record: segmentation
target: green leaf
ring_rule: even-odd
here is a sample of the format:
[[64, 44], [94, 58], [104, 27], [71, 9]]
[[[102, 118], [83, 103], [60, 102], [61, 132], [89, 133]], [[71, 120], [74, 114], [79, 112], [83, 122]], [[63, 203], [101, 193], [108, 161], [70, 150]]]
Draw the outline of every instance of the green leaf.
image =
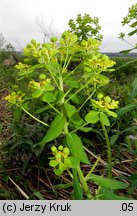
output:
[[127, 54], [133, 50], [135, 49], [133, 47], [132, 49], [120, 51], [121, 54]]
[[137, 26], [137, 21], [136, 21], [132, 23], [131, 26], [133, 28]]
[[111, 136], [110, 141], [111, 145], [114, 145], [118, 138], [121, 133], [121, 132], [118, 131], [116, 134]]
[[115, 112], [108, 110], [107, 109], [107, 113], [111, 116], [115, 118], [117, 117], [117, 114]]
[[110, 123], [108, 118], [105, 113], [101, 112], [100, 113], [100, 119], [102, 123], [106, 126], [110, 126]]
[[45, 144], [55, 139], [61, 134], [65, 124], [65, 117], [60, 115], [57, 115], [52, 122], [46, 134], [40, 143], [35, 144], [33, 147], [33, 151], [35, 152], [36, 156], [39, 156], [43, 150], [45, 146]]
[[137, 131], [137, 126], [135, 125], [136, 126], [132, 126], [125, 129], [120, 133], [122, 133], [130, 131], [131, 132]]
[[128, 112], [129, 112], [134, 109], [137, 108], [137, 105], [133, 103], [129, 104], [117, 110], [116, 112], [118, 116], [119, 117], [120, 117], [127, 113]]
[[52, 186], [56, 189], [57, 188], [67, 189], [73, 186], [73, 183], [69, 183], [65, 184], [59, 184]]
[[109, 83], [110, 81], [110, 79], [109, 78], [105, 76], [100, 74], [96, 74], [96, 77], [99, 81], [101, 85], [105, 85]]
[[36, 91], [32, 93], [32, 97], [35, 98], [37, 98], [41, 96], [43, 92], [43, 90], [41, 89], [40, 89], [36, 90]]
[[98, 195], [97, 198], [99, 200], [131, 200], [131, 198], [128, 198], [124, 196], [120, 196], [115, 194], [111, 192], [107, 193], [103, 193]]
[[77, 95], [72, 96], [74, 95], [72, 94], [70, 94], [71, 101], [74, 103], [79, 105], [83, 103], [84, 101], [84, 100], [81, 96]]
[[72, 169], [73, 179], [74, 190], [74, 194], [73, 195], [75, 200], [83, 200], [83, 192], [81, 187], [80, 186], [79, 177], [78, 179], [77, 170], [76, 169]]
[[68, 103], [65, 103], [64, 106], [68, 116], [71, 121], [72, 122], [77, 125], [79, 126], [82, 125], [83, 121], [83, 120], [78, 113], [75, 107], [75, 106], [72, 105]]
[[83, 148], [83, 144], [82, 144], [81, 140], [77, 134], [73, 133], [69, 134], [66, 135], [67, 144], [71, 152], [72, 156], [73, 156], [79, 160], [81, 162], [86, 164], [90, 164], [90, 163], [86, 154]]
[[58, 103], [59, 104], [63, 98], [64, 96], [64, 92], [63, 91], [59, 91], [55, 93], [56, 100], [55, 103], [57, 104]]
[[93, 181], [100, 186], [107, 188], [114, 189], [124, 189], [128, 187], [129, 186], [125, 183], [121, 181], [110, 179], [100, 176], [94, 175], [95, 174], [91, 174], [89, 178], [88, 179], [88, 180], [92, 180]]
[[46, 102], [50, 103], [54, 101], [56, 100], [54, 99], [56, 99], [54, 94], [50, 92], [45, 92], [42, 98], [43, 101]]
[[18, 122], [21, 116], [22, 109], [19, 107], [15, 107], [17, 108], [13, 110], [13, 114], [14, 120], [18, 120]]
[[79, 159], [78, 159], [74, 157], [70, 156], [71, 157], [66, 158], [64, 162], [65, 164], [68, 168], [77, 168], [80, 164], [80, 163]]
[[132, 90], [130, 96], [131, 99], [135, 98], [137, 95], [137, 79], [136, 77], [132, 83]]
[[56, 167], [58, 165], [58, 161], [54, 160], [51, 160], [49, 163], [50, 166], [52, 167]]
[[64, 169], [65, 171], [67, 167], [66, 166], [63, 162], [60, 162], [59, 164], [59, 168], [63, 173]]
[[130, 185], [128, 189], [128, 194], [131, 195], [134, 193], [137, 188], [137, 173], [134, 173], [136, 174], [132, 174], [131, 176], [126, 177], [127, 181], [131, 184]]
[[76, 88], [76, 89], [80, 87], [80, 85], [78, 81], [72, 78], [70, 79], [65, 80], [65, 83], [72, 88]]
[[59, 176], [62, 175], [63, 171], [59, 170], [61, 169], [56, 169], [55, 167], [54, 172], [55, 174]]
[[52, 61], [52, 62], [45, 64], [45, 67], [50, 71], [55, 74], [59, 74], [60, 71], [59, 68], [60, 67], [58, 63]]
[[46, 84], [43, 89], [45, 91], [52, 91], [56, 88], [54, 86], [50, 84]]
[[79, 128], [80, 131], [87, 132], [92, 131], [92, 127], [83, 127]]
[[89, 123], [95, 123], [99, 121], [99, 113], [96, 111], [93, 110], [89, 112], [85, 117], [86, 122]]
[[131, 36], [137, 33], [137, 29], [134, 30], [129, 33], [128, 32], [128, 36]]
[[[32, 195], [34, 195], [36, 197], [40, 200], [46, 200], [43, 196], [39, 191], [35, 191]], [[31, 198], [30, 200], [32, 200]]]
[[65, 121], [65, 117], [60, 115], [57, 115], [52, 122], [45, 136], [42, 140], [42, 143], [46, 143], [51, 141], [58, 137], [62, 132], [62, 131], [64, 127]]

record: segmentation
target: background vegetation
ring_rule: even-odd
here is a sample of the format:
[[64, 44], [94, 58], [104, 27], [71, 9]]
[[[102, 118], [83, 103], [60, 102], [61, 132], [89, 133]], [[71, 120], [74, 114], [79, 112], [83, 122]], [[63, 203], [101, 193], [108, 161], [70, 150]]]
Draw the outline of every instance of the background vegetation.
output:
[[[71, 119], [68, 109], [66, 109], [70, 129], [77, 132], [76, 144], [80, 143], [79, 138], [81, 139], [84, 151], [88, 158], [84, 155], [80, 164], [79, 168], [77, 168], [77, 161], [73, 158], [72, 164], [67, 167], [55, 170], [56, 166], [55, 161], [57, 153], [64, 152], [68, 158], [75, 155], [70, 146], [65, 143], [63, 133], [48, 142], [45, 148], [39, 149], [40, 153], [34, 150], [34, 146], [42, 140], [48, 132], [45, 126], [41, 122], [48, 124], [54, 121], [55, 112], [53, 109], [60, 109], [60, 104], [52, 103], [53, 96], [43, 101], [39, 100], [39, 96], [30, 91], [26, 86], [27, 82], [32, 80], [24, 75], [24, 69], [15, 67], [18, 62], [29, 64], [33, 67], [39, 65], [37, 61], [40, 56], [32, 57], [29, 49], [34, 48], [29, 45], [26, 49], [28, 60], [21, 53], [17, 53], [11, 45], [7, 45], [5, 40], [1, 33], [0, 52], [0, 153], [0, 199], [100, 199], [137, 199], [137, 138], [136, 134], [137, 130], [137, 73], [137, 64], [136, 53], [134, 57], [128, 56], [128, 53], [133, 49], [137, 49], [135, 44], [130, 50], [122, 51], [126, 56], [111, 56], [111, 60], [115, 61], [114, 70], [109, 72], [105, 71], [102, 72], [103, 76], [109, 78], [110, 82], [100, 86], [92, 100], [101, 100], [105, 96], [119, 102], [119, 107], [116, 111], [117, 118], [108, 115], [103, 122], [105, 126], [105, 132], [99, 121], [94, 118], [87, 117], [89, 125], [82, 127], [78, 132], [76, 125], [79, 118]], [[77, 36], [78, 40], [76, 46], [80, 47], [83, 40], [86, 42], [92, 37], [101, 41], [102, 37], [99, 33], [100, 27], [98, 19], [85, 14], [84, 16], [78, 15], [77, 20], [69, 20], [69, 33]], [[79, 113], [82, 118], [90, 113], [91, 107], [90, 99], [83, 105], [82, 97], [88, 98], [90, 90], [86, 89], [71, 101], [70, 110], [74, 112], [74, 105], [77, 110], [82, 105], [83, 107]], [[25, 92], [29, 104], [22, 106], [26, 112], [19, 108], [15, 102], [11, 105], [4, 99], [12, 92], [20, 92]], [[135, 28], [128, 34], [131, 36], [136, 34], [136, 9], [137, 5], [133, 5], [129, 10], [127, 18], [124, 18], [123, 24], [130, 24], [131, 28]], [[63, 59], [61, 67], [64, 64], [69, 72], [75, 70], [85, 57], [81, 52], [82, 47], [77, 54], [76, 52], [68, 65]], [[75, 79], [80, 80], [82, 73], [81, 67], [77, 72], [75, 76], [71, 77], [71, 83], [64, 83], [65, 92], [66, 94], [70, 85], [74, 94], [77, 89]], [[41, 84], [45, 77], [43, 74], [43, 68], [36, 68], [33, 78], [37, 83], [41, 74]], [[15, 57], [17, 62], [5, 65], [4, 61], [10, 58], [11, 54]], [[109, 139], [111, 150], [111, 164], [106, 145]], [[99, 55], [95, 49], [94, 55], [101, 59], [104, 54]], [[49, 101], [53, 108], [42, 106]], [[94, 83], [90, 83], [90, 89], [94, 91]], [[51, 43], [56, 42], [57, 38], [53, 37]], [[125, 34], [121, 33], [120, 37], [124, 40]], [[32, 41], [32, 45], [37, 47], [36, 41]], [[60, 169], [63, 174], [58, 176]], [[70, 55], [75, 52], [72, 48]], [[57, 95], [56, 88], [53, 92]], [[64, 150], [66, 146], [70, 148]], [[41, 57], [41, 65], [43, 60]], [[110, 162], [110, 170], [108, 165]], [[85, 181], [89, 178], [90, 181]]]

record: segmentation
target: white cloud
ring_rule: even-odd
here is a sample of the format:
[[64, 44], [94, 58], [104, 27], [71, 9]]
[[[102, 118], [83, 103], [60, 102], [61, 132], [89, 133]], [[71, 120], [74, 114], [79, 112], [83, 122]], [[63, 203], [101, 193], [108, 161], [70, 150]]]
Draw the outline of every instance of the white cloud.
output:
[[128, 9], [132, 4], [136, 3], [136, 0], [117, 0], [113, 1], [109, 0], [73, 0], [66, 1], [62, 0], [16, 0], [0, 0], [0, 32], [2, 32], [8, 41], [20, 48], [24, 47], [33, 37], [39, 41], [42, 41], [42, 36], [36, 23], [36, 19], [42, 16], [48, 26], [51, 21], [54, 20], [55, 31], [62, 31], [68, 28], [67, 24], [70, 18], [76, 18], [77, 14], [81, 13], [82, 14], [87, 13], [94, 17], [98, 17], [102, 26], [103, 42], [102, 51], [119, 51], [120, 49], [127, 48], [127, 45], [123, 43], [118, 39], [117, 40], [118, 34], [124, 29], [121, 25], [122, 18], [127, 15]]

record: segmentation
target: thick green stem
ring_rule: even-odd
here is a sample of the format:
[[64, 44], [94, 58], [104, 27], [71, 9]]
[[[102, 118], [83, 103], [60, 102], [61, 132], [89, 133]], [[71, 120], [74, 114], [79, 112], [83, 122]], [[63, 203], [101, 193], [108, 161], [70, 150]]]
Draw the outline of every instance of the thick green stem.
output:
[[87, 199], [91, 200], [95, 199], [94, 198], [91, 193], [88, 186], [86, 181], [84, 177], [81, 169], [80, 166], [77, 168], [78, 175], [83, 188], [86, 194], [87, 198]]
[[[77, 172], [79, 176], [80, 181], [85, 192], [88, 199], [91, 199], [89, 200], [93, 199], [93, 197], [89, 190], [87, 183], [84, 177], [81, 169], [80, 166], [77, 168]], [[64, 91], [63, 86], [63, 81], [62, 77], [59, 77], [59, 83], [60, 91]], [[69, 132], [68, 129], [68, 124], [66, 120], [64, 127], [64, 132], [66, 136]], [[64, 101], [64, 97], [63, 97], [61, 102], [61, 106], [63, 106]], [[64, 114], [63, 109], [62, 107], [62, 114]]]
[[55, 84], [56, 84], [56, 85], [59, 90], [59, 86], [57, 81], [54, 75], [51, 70], [49, 70], [50, 74], [53, 79]]
[[107, 147], [108, 161], [108, 177], [111, 178], [112, 178], [112, 159], [111, 146], [110, 141], [108, 136], [107, 131], [102, 121], [101, 122], [101, 123], [104, 134]]
[[[63, 79], [61, 75], [59, 78], [59, 88], [61, 92], [64, 92], [63, 81]], [[65, 103], [64, 102], [64, 96], [61, 100], [61, 104]]]

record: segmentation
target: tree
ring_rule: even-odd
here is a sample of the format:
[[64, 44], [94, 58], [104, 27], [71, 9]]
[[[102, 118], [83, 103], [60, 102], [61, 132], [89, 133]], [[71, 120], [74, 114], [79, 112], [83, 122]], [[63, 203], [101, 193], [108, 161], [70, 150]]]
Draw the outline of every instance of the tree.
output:
[[0, 50], [2, 50], [4, 45], [6, 42], [6, 41], [2, 33], [0, 33]]
[[75, 36], [76, 34], [80, 43], [82, 40], [86, 40], [90, 37], [94, 38], [98, 40], [102, 40], [103, 37], [102, 36], [99, 32], [101, 30], [101, 26], [99, 24], [99, 19], [97, 17], [91, 18], [89, 14], [85, 14], [83, 17], [81, 14], [78, 14], [76, 20], [70, 19], [69, 24], [68, 22], [69, 27], [69, 31], [75, 34]]
[[134, 44], [134, 45], [128, 42], [128, 40], [126, 40], [126, 36], [130, 37], [135, 36], [137, 35], [137, 3], [133, 5], [128, 9], [128, 13], [126, 17], [124, 17], [121, 23], [122, 23], [122, 26], [128, 25], [130, 29], [130, 32], [127, 34], [123, 33], [123, 32], [119, 34], [119, 38], [121, 39], [130, 45], [132, 48], [128, 50], [121, 51], [121, 52], [126, 54], [127, 53], [128, 53], [133, 50], [137, 49], [137, 44]]
[[43, 35], [43, 43], [44, 43], [56, 34], [57, 34], [54, 27], [54, 22], [52, 19], [51, 22], [48, 24], [46, 24], [45, 19], [44, 21], [43, 17], [39, 18], [37, 18], [36, 21], [37, 26], [39, 27], [40, 31]]

